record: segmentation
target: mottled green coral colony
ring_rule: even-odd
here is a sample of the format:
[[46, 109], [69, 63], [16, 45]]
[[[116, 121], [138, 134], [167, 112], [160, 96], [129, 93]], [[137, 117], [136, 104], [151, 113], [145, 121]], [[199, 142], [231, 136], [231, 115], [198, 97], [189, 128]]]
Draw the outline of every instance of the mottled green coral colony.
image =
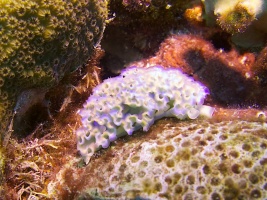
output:
[[0, 0], [0, 114], [0, 130], [5, 127], [19, 94], [25, 89], [39, 87], [49, 87], [58, 82], [64, 75], [67, 72], [73, 71], [86, 62], [92, 53], [93, 49], [99, 42], [102, 37], [107, 13], [106, 1], [102, 0], [30, 0]]

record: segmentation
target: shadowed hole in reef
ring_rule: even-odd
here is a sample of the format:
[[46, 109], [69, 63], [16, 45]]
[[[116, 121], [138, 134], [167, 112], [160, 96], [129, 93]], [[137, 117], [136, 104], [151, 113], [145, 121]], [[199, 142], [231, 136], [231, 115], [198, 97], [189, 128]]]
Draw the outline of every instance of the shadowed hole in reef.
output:
[[223, 32], [218, 32], [220, 33], [216, 33], [209, 38], [207, 39], [213, 44], [214, 48], [219, 49], [221, 49], [225, 51], [225, 52], [229, 52], [231, 49], [231, 43], [230, 45], [229, 40], [230, 34]]
[[[48, 108], [40, 103], [32, 105], [22, 116], [16, 116], [15, 114], [13, 127], [14, 133], [13, 135], [19, 139], [22, 139], [30, 135], [30, 134], [34, 134], [35, 130], [39, 128], [44, 128], [44, 127], [49, 119], [49, 115]], [[42, 137], [41, 135], [34, 135], [35, 138]]]
[[207, 86], [209, 89], [211, 97], [215, 103], [221, 106], [235, 106], [244, 107], [250, 105], [256, 105], [261, 106], [262, 102], [260, 102], [250, 97], [252, 87], [253, 88], [257, 88], [256, 83], [249, 79], [246, 79], [237, 71], [218, 58], [214, 57], [208, 57], [204, 55], [204, 52], [197, 48], [187, 51], [183, 56], [183, 57], [194, 73], [194, 76]]
[[[51, 122], [58, 117], [61, 113], [66, 113], [67, 109], [72, 108], [72, 106], [66, 107], [72, 104], [77, 105], [77, 102], [83, 102], [86, 100], [77, 96], [78, 92], [76, 91], [73, 92], [75, 99], [75, 103], [71, 102], [65, 106], [65, 112], [60, 112], [60, 110], [63, 106], [65, 100], [69, 97], [71, 89], [69, 85], [77, 85], [78, 80], [84, 75], [84, 71], [81, 71], [81, 74], [77, 75], [75, 74], [67, 75], [61, 80], [59, 84], [54, 87], [48, 89], [46, 88], [37, 88], [25, 90], [21, 94], [18, 98], [16, 107], [13, 109], [17, 112], [14, 117], [14, 120], [12, 137], [15, 137], [19, 139], [23, 139], [27, 137], [30, 139], [33, 138], [41, 138], [48, 132], [39, 130], [44, 130], [48, 127], [51, 126]], [[65, 116], [61, 116], [62, 122], [65, 120]], [[16, 108], [21, 102], [21, 107]]]

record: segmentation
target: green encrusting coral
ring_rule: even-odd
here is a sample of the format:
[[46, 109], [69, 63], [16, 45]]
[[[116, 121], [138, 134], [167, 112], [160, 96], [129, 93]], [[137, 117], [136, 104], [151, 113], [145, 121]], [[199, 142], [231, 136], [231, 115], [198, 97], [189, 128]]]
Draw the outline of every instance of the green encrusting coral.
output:
[[74, 70], [86, 62], [101, 39], [105, 25], [105, 21], [107, 17], [107, 1], [103, 0], [30, 0], [17, 0], [13, 1], [7, 0], [1, 0], [0, 3], [0, 114], [0, 132], [7, 128], [14, 107], [20, 93], [29, 88], [48, 88], [56, 84], [66, 73]]

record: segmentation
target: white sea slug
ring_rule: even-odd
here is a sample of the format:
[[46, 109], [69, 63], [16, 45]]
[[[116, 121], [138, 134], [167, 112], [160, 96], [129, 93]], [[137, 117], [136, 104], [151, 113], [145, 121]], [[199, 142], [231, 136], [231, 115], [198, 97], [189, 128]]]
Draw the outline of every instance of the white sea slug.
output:
[[82, 118], [82, 126], [76, 131], [77, 137], [77, 147], [85, 162], [88, 163], [92, 155], [101, 148], [107, 148], [111, 142], [126, 134], [130, 135], [135, 131], [141, 128], [146, 132], [154, 121], [163, 117], [175, 117], [179, 119], [194, 119], [201, 115], [205, 115], [211, 118], [214, 108], [203, 105], [205, 97], [208, 93], [207, 88], [176, 69], [164, 69], [160, 66], [155, 66], [147, 69], [132, 67], [127, 69], [117, 77], [108, 79], [94, 89], [92, 94], [85, 103], [83, 108], [78, 112]]

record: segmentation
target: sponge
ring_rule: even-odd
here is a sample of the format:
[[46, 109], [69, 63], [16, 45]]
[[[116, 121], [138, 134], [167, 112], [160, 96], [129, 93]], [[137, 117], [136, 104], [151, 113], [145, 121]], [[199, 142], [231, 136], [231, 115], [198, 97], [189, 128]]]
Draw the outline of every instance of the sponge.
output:
[[196, 82], [191, 78], [176, 69], [164, 69], [158, 65], [150, 68], [140, 68], [132, 67], [127, 69], [117, 77], [108, 79], [94, 89], [92, 94], [85, 103], [83, 109], [79, 110], [79, 113], [82, 118], [82, 126], [76, 131], [78, 143], [77, 148], [80, 152], [86, 163], [88, 163], [93, 153], [101, 148], [107, 148], [111, 142], [124, 135], [132, 135], [133, 132], [141, 128], [146, 132], [154, 121], [163, 117], [175, 117], [179, 119], [195, 119], [201, 114], [210, 117], [215, 109], [208, 106], [203, 105], [205, 97], [208, 93], [207, 88]]

